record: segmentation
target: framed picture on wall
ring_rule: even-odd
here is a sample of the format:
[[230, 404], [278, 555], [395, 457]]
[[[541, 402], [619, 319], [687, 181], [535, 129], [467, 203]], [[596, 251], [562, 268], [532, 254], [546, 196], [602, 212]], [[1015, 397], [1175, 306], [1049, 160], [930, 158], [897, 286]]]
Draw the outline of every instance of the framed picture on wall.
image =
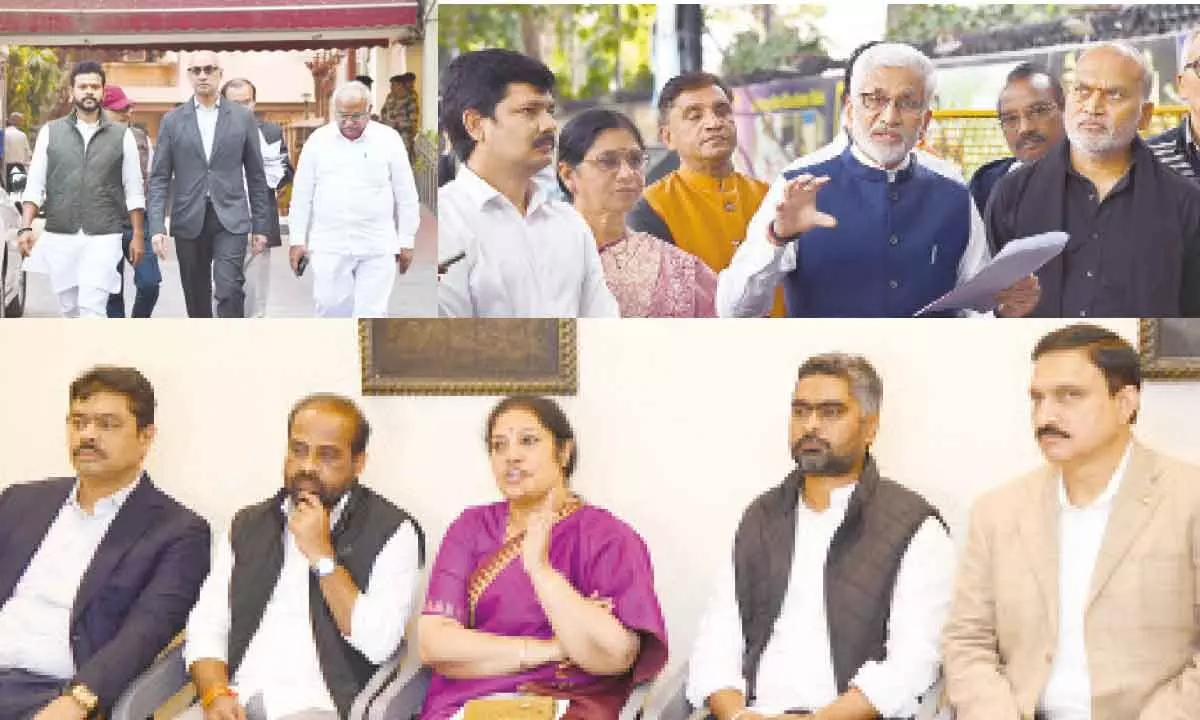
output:
[[367, 395], [504, 395], [513, 394], [574, 395], [577, 389], [576, 323], [574, 319], [373, 319], [359, 321], [360, 355], [363, 393]]
[[1167, 318], [1163, 319], [1144, 319], [1140, 321], [1139, 336], [1139, 347], [1143, 377], [1150, 379], [1175, 380], [1200, 380], [1200, 318]]

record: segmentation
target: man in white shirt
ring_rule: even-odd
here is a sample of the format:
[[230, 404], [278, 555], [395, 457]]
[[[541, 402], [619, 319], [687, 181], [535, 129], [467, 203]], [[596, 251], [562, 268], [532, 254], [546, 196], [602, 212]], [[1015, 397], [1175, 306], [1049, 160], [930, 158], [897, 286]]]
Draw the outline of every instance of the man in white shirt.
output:
[[[123, 124], [111, 121], [100, 109], [107, 77], [98, 62], [86, 61], [77, 64], [71, 73], [72, 113], [48, 124], [38, 133], [23, 200], [22, 226], [17, 235], [23, 253], [29, 255], [25, 270], [47, 275], [64, 317], [106, 317], [109, 294], [118, 291], [122, 279], [116, 268], [122, 256], [122, 233], [127, 221], [133, 227], [128, 260], [135, 267], [143, 257], [145, 195], [139, 154], [133, 133]], [[44, 204], [46, 223], [41, 239], [36, 238], [31, 225]]]
[[583, 218], [568, 204], [552, 198], [550, 190], [537, 184], [534, 177], [553, 162], [557, 127], [553, 116], [555, 75], [540, 61], [510, 50], [490, 49], [458, 55], [443, 72], [441, 126], [463, 164], [454, 179], [439, 189], [438, 247], [440, 280], [438, 292], [439, 315], [449, 317], [619, 317], [619, 306], [606, 284], [594, 237]]
[[397, 270], [406, 272], [412, 260], [420, 213], [415, 181], [402, 138], [394, 129], [370, 119], [370, 90], [360, 82], [351, 82], [337, 90], [333, 98], [335, 121], [316, 130], [303, 145], [295, 178], [289, 216], [290, 259], [293, 271], [299, 273], [301, 257], [309, 255], [313, 274], [315, 308], [317, 317], [385, 317]]
[[1200, 529], [1200, 469], [1152, 451], [1133, 438], [1132, 427], [1139, 412], [1141, 377], [1139, 353], [1125, 340], [1107, 329], [1081, 323], [1052, 331], [1033, 350], [1034, 369], [1029, 391], [1034, 434], [1048, 466], [988, 493], [976, 502], [943, 642], [948, 696], [959, 719], [1037, 717], [1053, 720], [1200, 718]]
[[[282, 235], [277, 202], [280, 191], [292, 182], [293, 172], [288, 156], [288, 147], [280, 125], [256, 117], [263, 160], [266, 184], [272, 192], [272, 201], [268, 206], [269, 221], [267, 231], [267, 245], [261, 252], [248, 254], [245, 264], [245, 317], [263, 318], [266, 314], [270, 282], [270, 266], [271, 248], [282, 246]], [[256, 106], [256, 86], [246, 78], [233, 78], [225, 83], [221, 90], [222, 98], [243, 106], [253, 114]]]
[[759, 496], [745, 511], [735, 536], [732, 557], [718, 572], [717, 587], [702, 618], [689, 667], [687, 698], [694, 707], [705, 706], [717, 720], [757, 720], [811, 715], [839, 719], [911, 717], [917, 712], [918, 700], [934, 683], [938, 674], [938, 638], [950, 597], [954, 559], [954, 547], [936, 510], [918, 494], [880, 476], [869, 449], [878, 428], [882, 383], [871, 364], [859, 356], [832, 353], [810, 357], [800, 368], [793, 398], [789, 438], [796, 467], [780, 485]]
[[107, 714], [120, 695], [182, 628], [208, 571], [210, 535], [207, 522], [156, 488], [142, 466], [155, 435], [153, 386], [134, 368], [102, 366], [83, 372], [70, 386], [66, 427], [70, 459], [78, 475], [13, 485], [0, 492], [0, 719], [75, 720]]
[[289, 415], [284, 487], [270, 499], [237, 512], [228, 535], [215, 549], [213, 570], [188, 621], [185, 657], [201, 702], [184, 716], [209, 720], [275, 720], [279, 718], [343, 718], [377, 667], [398, 651], [423, 563], [423, 534], [410, 515], [357, 482], [365, 463], [370, 427], [355, 403], [337, 395], [317, 394], [299, 400]]
[[[164, 115], [159, 125], [149, 186], [148, 223], [155, 252], [163, 258], [167, 239], [167, 210], [170, 205], [170, 231], [175, 243], [188, 317], [213, 317], [215, 299], [217, 317], [245, 317], [244, 269], [246, 253], [257, 253], [266, 248], [272, 194], [267, 186], [257, 127], [253, 114], [236, 103], [221, 100], [218, 92], [221, 70], [216, 52], [198, 51], [187, 55], [187, 73], [195, 95]], [[251, 236], [251, 246], [247, 248], [246, 236]]]
[[[765, 197], [731, 263], [719, 276], [716, 304], [719, 316], [759, 317], [769, 309], [776, 287], [783, 286], [789, 317], [907, 317], [976, 274], [989, 258], [985, 228], [962, 179], [928, 166], [913, 150], [931, 118], [937, 78], [931, 61], [912, 47], [896, 43], [881, 43], [862, 52], [851, 72], [845, 114], [849, 146], [838, 153], [823, 148], [788, 167]], [[1018, 316], [1031, 312], [1040, 297], [1035, 277], [1018, 282], [997, 296], [997, 315]]]

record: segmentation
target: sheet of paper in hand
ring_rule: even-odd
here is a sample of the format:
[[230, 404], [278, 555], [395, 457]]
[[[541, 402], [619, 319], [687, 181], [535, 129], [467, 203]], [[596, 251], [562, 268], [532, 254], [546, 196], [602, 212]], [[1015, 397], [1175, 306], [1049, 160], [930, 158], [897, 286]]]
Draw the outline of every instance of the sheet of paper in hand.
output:
[[1053, 231], [1011, 241], [986, 265], [974, 276], [915, 313], [914, 318], [933, 312], [948, 310], [973, 310], [984, 312], [994, 309], [996, 294], [1035, 272], [1063, 251], [1069, 236], [1066, 232]]

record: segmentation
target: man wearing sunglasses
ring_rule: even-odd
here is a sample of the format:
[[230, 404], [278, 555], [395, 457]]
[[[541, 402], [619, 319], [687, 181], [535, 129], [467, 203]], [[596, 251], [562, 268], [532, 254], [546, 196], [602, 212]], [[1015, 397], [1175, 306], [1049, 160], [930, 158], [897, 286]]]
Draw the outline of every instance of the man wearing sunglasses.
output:
[[1158, 163], [1137, 132], [1149, 123], [1153, 112], [1153, 71], [1140, 51], [1122, 42], [1098, 43], [1080, 54], [1066, 93], [1065, 125], [1068, 143], [1061, 143], [1038, 162], [1008, 174], [994, 189], [986, 216], [989, 242], [997, 252], [1013, 239], [1048, 231], [1065, 231], [1070, 237], [1064, 251], [1037, 271], [1043, 293], [1032, 315], [1043, 317], [1175, 317], [1200, 315], [1200, 187]]
[[1195, 129], [1200, 115], [1200, 41], [1200, 32], [1192, 35], [1184, 50], [1183, 64], [1176, 78], [1176, 87], [1190, 109], [1178, 126], [1147, 140], [1147, 145], [1161, 163], [1188, 178], [1200, 178], [1200, 152], [1197, 148]]
[[258, 128], [252, 112], [234, 102], [220, 100], [219, 92], [221, 73], [216, 52], [204, 51], [191, 54], [186, 70], [195, 95], [164, 116], [159, 129], [149, 187], [149, 225], [155, 252], [163, 256], [167, 239], [166, 216], [170, 204], [171, 234], [175, 239], [188, 317], [212, 317], [214, 297], [218, 317], [245, 317], [244, 269], [248, 233], [251, 237], [250, 252], [262, 252], [266, 247], [272, 197], [266, 181]]
[[1042, 68], [1032, 63], [1022, 63], [1010, 72], [998, 100], [998, 116], [1006, 143], [1014, 156], [994, 160], [978, 168], [973, 175], [970, 184], [971, 193], [981, 214], [986, 210], [987, 203], [997, 182], [1009, 172], [1039, 159], [1064, 138], [1063, 110], [1065, 103], [1065, 96], [1060, 83], [1056, 81]]

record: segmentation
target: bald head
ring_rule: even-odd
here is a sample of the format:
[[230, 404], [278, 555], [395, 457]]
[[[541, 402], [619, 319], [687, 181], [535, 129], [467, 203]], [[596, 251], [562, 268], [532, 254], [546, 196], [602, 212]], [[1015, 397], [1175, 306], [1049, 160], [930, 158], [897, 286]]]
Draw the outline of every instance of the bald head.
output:
[[1095, 158], [1115, 157], [1128, 153], [1139, 128], [1148, 125], [1154, 106], [1149, 100], [1153, 84], [1153, 76], [1147, 63], [1138, 51], [1122, 43], [1100, 43], [1083, 52], [1077, 61], [1066, 113], [1066, 129], [1073, 151]]
[[1103, 76], [1113, 76], [1122, 80], [1131, 79], [1135, 82], [1139, 92], [1138, 96], [1142, 101], [1149, 100], [1153, 85], [1153, 72], [1147, 60], [1137, 49], [1123, 42], [1114, 41], [1095, 44], [1080, 54], [1077, 63], [1077, 70], [1086, 63], [1096, 67]]
[[215, 99], [221, 82], [221, 72], [217, 55], [214, 51], [203, 50], [191, 53], [188, 63], [188, 77], [193, 89], [194, 94], [199, 98], [208, 101]]

